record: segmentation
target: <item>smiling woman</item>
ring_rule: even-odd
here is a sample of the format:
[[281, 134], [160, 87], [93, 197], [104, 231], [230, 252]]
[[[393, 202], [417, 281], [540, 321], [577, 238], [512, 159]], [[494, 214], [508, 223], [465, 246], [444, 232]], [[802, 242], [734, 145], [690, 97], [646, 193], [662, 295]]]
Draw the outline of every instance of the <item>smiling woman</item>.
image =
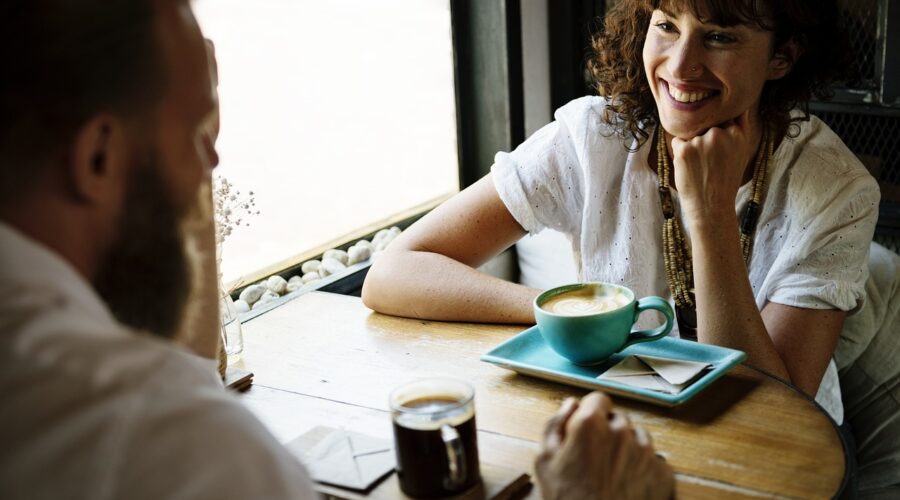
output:
[[839, 423], [844, 417], [833, 351], [847, 315], [855, 313], [865, 301], [866, 258], [877, 216], [879, 190], [873, 178], [833, 132], [806, 112], [810, 96], [824, 94], [845, 58], [833, 1], [773, 0], [623, 0], [609, 13], [594, 43], [595, 55], [589, 64], [600, 96], [577, 99], [557, 110], [554, 121], [534, 134], [511, 153], [498, 152], [490, 174], [410, 227], [370, 269], [362, 298], [373, 309], [392, 314], [459, 321], [533, 322], [532, 301], [541, 291], [487, 277], [474, 269], [525, 235], [551, 228], [566, 235], [575, 254], [580, 280], [613, 283], [633, 288], [637, 295], [672, 297], [682, 337], [745, 351], [748, 363], [788, 381], [819, 401]]
[[223, 247], [223, 280], [229, 282], [273, 266], [285, 268], [298, 263], [294, 257], [362, 228], [458, 190], [458, 171], [452, 39], [449, 0], [394, 0], [375, 2], [347, 0], [337, 2], [269, 0], [249, 2], [234, 0], [197, 0], [193, 4], [204, 33], [215, 42], [219, 65], [222, 126], [218, 147], [222, 163], [217, 171], [243, 192], [253, 191], [260, 215], [230, 236]]

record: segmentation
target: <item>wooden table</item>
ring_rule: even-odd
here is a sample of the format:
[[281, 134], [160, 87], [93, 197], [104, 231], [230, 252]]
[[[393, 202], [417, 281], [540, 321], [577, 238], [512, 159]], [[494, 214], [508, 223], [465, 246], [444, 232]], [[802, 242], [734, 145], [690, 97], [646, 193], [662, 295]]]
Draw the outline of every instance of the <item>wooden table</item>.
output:
[[[281, 441], [287, 442], [317, 425], [341, 427], [383, 437], [392, 436], [387, 400], [390, 389], [414, 378], [448, 376], [467, 380], [475, 386], [479, 449], [483, 460], [503, 464], [530, 473], [544, 424], [565, 397], [585, 395], [585, 390], [523, 376], [480, 361], [480, 355], [524, 328], [511, 326], [431, 322], [379, 315], [364, 307], [358, 298], [314, 291], [244, 324], [245, 352], [238, 366], [255, 372], [254, 385], [241, 398]], [[614, 401], [635, 423], [651, 431], [655, 445], [677, 472], [677, 498], [768, 498], [775, 497], [830, 498], [840, 491], [845, 480], [845, 459], [843, 443], [832, 420], [815, 403], [790, 386], [754, 370], [740, 365], [684, 406], [668, 409], [614, 397]]]

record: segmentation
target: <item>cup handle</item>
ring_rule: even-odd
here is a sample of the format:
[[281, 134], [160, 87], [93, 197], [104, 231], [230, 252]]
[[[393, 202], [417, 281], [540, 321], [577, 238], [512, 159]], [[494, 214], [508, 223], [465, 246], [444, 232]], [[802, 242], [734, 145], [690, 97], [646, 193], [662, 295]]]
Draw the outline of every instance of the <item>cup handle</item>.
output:
[[673, 310], [666, 300], [657, 296], [650, 296], [639, 299], [635, 310], [634, 321], [637, 321], [638, 317], [643, 311], [650, 310], [654, 310], [662, 312], [666, 319], [666, 323], [652, 330], [644, 330], [631, 332], [623, 348], [633, 344], [657, 340], [668, 334], [673, 328], [675, 319]]
[[448, 461], [449, 469], [447, 477], [444, 480], [444, 487], [449, 490], [453, 490], [463, 484], [467, 476], [467, 469], [465, 459], [465, 455], [461, 439], [456, 429], [447, 423], [441, 426], [441, 436], [445, 445]]

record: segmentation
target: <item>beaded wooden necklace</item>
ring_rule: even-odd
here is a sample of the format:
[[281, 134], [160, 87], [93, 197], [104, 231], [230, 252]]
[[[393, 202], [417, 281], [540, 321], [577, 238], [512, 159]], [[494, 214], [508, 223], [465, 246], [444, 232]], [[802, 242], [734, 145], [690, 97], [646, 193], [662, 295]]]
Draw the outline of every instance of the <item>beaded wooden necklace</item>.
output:
[[[680, 222], [676, 216], [669, 181], [672, 174], [665, 139], [665, 134], [660, 128], [658, 132], [657, 151], [657, 168], [659, 197], [664, 220], [663, 229], [664, 263], [668, 285], [676, 305], [676, 315], [681, 338], [697, 340], [697, 324], [692, 257]], [[773, 139], [769, 130], [765, 129], [756, 155], [751, 183], [751, 198], [743, 214], [740, 226], [740, 240], [745, 263], [749, 269], [754, 232], [759, 217], [766, 181], [768, 166], [772, 162], [773, 150]]]

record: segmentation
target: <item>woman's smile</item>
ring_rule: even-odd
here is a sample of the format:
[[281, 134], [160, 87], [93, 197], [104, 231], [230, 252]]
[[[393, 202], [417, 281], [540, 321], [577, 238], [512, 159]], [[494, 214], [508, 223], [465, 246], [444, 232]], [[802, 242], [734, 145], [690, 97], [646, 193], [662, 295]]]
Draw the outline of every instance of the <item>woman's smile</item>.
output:
[[669, 96], [672, 105], [679, 109], [687, 111], [694, 110], [711, 103], [720, 93], [715, 90], [671, 83], [661, 79], [660, 84], [663, 88], [661, 92]]

